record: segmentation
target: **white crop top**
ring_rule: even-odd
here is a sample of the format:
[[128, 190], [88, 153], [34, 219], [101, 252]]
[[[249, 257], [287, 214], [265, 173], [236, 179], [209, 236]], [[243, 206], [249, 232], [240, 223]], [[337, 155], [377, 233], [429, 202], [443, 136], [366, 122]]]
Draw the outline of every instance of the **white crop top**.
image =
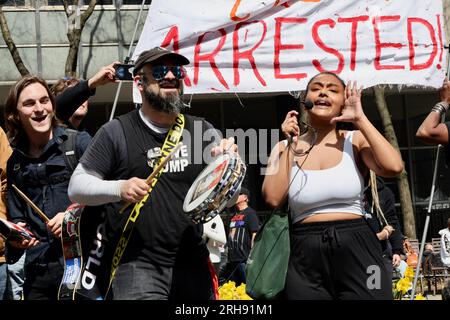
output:
[[355, 163], [352, 143], [353, 131], [348, 131], [344, 141], [343, 155], [341, 161], [335, 166], [331, 168], [320, 170], [306, 170], [299, 168], [295, 163], [291, 171], [291, 184], [289, 190], [289, 202], [292, 220], [293, 224], [311, 215], [328, 212], [338, 212], [353, 213], [359, 215], [364, 215], [363, 197], [364, 187], [364, 180]]

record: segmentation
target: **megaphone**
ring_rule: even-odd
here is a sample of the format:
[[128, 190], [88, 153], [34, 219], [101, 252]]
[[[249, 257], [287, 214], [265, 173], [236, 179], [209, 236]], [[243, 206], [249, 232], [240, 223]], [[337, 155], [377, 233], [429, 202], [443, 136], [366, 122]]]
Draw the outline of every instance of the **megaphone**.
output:
[[218, 263], [221, 261], [221, 257], [223, 246], [226, 242], [226, 237], [224, 225], [222, 219], [218, 213], [215, 217], [203, 225], [204, 230], [203, 231], [203, 236], [208, 239], [206, 245], [210, 253], [210, 259], [212, 263]]
[[220, 215], [218, 213], [214, 218], [207, 222], [203, 224], [203, 236], [210, 239], [214, 241], [220, 242], [221, 244], [225, 244], [226, 242], [226, 237], [224, 225]]

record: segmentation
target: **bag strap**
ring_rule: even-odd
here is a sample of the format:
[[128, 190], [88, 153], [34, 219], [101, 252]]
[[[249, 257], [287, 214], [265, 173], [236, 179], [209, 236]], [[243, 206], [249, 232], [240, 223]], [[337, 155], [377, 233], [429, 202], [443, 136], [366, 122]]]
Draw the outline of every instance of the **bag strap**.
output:
[[78, 132], [77, 130], [66, 128], [65, 130], [67, 134], [67, 140], [64, 141], [60, 146], [60, 148], [63, 153], [66, 164], [70, 172], [73, 172], [78, 164], [79, 160], [77, 156], [75, 146], [76, 148], [76, 136]]
[[263, 223], [257, 232], [257, 234], [255, 238], [255, 242], [258, 237], [258, 235], [262, 234], [264, 229], [266, 225], [275, 214], [281, 215], [280, 214], [286, 215], [285, 214], [288, 216], [289, 224], [289, 233], [291, 234], [290, 229], [291, 231], [291, 216], [289, 211], [289, 207], [285, 208], [287, 209], [282, 211], [280, 207], [275, 207], [271, 212], [265, 219]]
[[[160, 170], [155, 176], [152, 181], [148, 192], [143, 199], [135, 204], [129, 215], [114, 253], [112, 263], [109, 282], [105, 297], [107, 296], [118, 266], [129, 241], [136, 221], [140, 213], [140, 210], [144, 205], [151, 193], [164, 170]], [[165, 159], [178, 144], [180, 142], [185, 123], [183, 114], [179, 114], [176, 118], [174, 123], [168, 132], [161, 150], [162, 154], [155, 163], [155, 169]]]
[[370, 183], [372, 199], [371, 210], [373, 213], [373, 208], [375, 207], [377, 215], [380, 219], [382, 219], [385, 226], [389, 225], [380, 206], [377, 186], [376, 175], [374, 171], [370, 170]]

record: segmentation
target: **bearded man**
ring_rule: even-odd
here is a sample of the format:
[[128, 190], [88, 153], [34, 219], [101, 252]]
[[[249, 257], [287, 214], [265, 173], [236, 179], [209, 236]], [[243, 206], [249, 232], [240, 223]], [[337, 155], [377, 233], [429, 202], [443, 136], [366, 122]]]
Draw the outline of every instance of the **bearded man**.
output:
[[[136, 61], [134, 71], [134, 82], [142, 96], [142, 108], [134, 110], [104, 125], [97, 133], [73, 175], [69, 187], [69, 195], [73, 201], [92, 206], [105, 205], [110, 208], [106, 216], [106, 230], [119, 235], [124, 233], [123, 223], [118, 222], [124, 217], [140, 215], [133, 221], [134, 227], [121, 254], [113, 258], [110, 298], [117, 299], [149, 300], [214, 299], [213, 283], [210, 272], [209, 252], [202, 238], [203, 225], [193, 223], [182, 209], [185, 196], [196, 178], [211, 159], [199, 159], [198, 154], [209, 154], [205, 151], [215, 140], [217, 147], [211, 147], [211, 156], [229, 149], [236, 153], [237, 147], [232, 140], [221, 139], [211, 124], [200, 118], [182, 114], [183, 103], [182, 98], [185, 70], [183, 66], [190, 63], [186, 57], [160, 47], [156, 47], [141, 53]], [[166, 149], [170, 149], [183, 138], [183, 144], [151, 187], [145, 180], [160, 160]], [[136, 206], [131, 206], [122, 214], [117, 213], [123, 205], [122, 201], [140, 204]], [[147, 201], [150, 188], [152, 194]], [[208, 142], [203, 137], [211, 137]]]

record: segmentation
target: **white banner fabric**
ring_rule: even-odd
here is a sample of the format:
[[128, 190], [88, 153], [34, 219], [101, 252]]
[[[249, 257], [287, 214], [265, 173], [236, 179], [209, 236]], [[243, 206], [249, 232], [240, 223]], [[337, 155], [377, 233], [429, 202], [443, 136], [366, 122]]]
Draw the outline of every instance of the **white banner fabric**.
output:
[[185, 55], [191, 62], [187, 67], [187, 76], [185, 80], [185, 93], [249, 92], [282, 92], [303, 90], [311, 77], [322, 71], [336, 72], [344, 81], [355, 80], [365, 87], [382, 84], [421, 85], [437, 88], [441, 86], [447, 69], [445, 44], [444, 20], [441, 0], [297, 0], [293, 1], [255, 0], [153, 0], [141, 35], [133, 55], [133, 61], [143, 51], [156, 46], [166, 47]]

